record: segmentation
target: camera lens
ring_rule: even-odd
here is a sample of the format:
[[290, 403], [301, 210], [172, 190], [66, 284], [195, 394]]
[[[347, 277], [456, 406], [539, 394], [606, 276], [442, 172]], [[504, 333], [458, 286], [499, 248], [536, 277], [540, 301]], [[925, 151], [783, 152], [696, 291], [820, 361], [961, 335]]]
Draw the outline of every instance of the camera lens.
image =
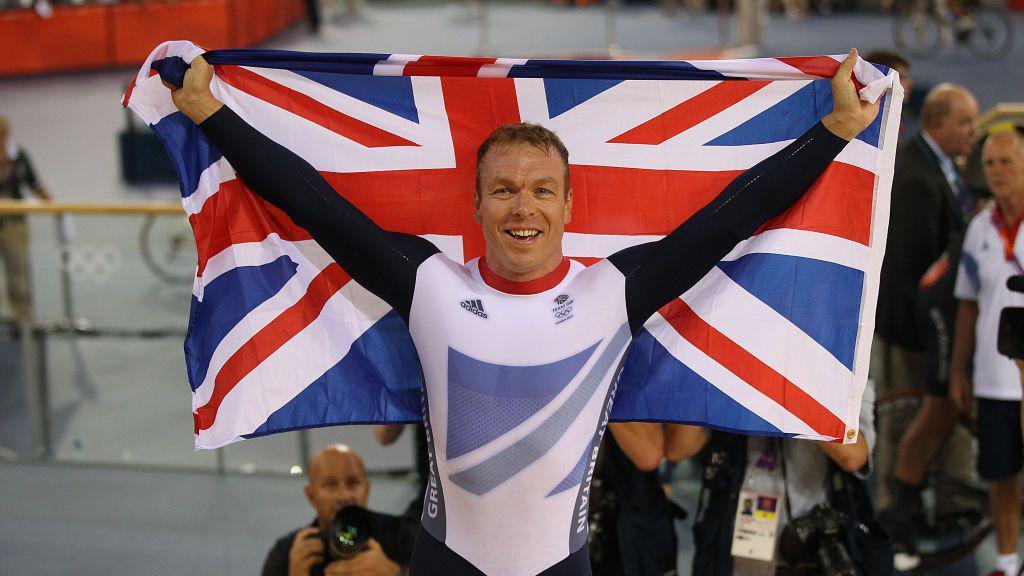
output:
[[329, 555], [332, 560], [352, 558], [367, 548], [367, 543], [371, 536], [372, 525], [370, 515], [364, 508], [356, 506], [348, 506], [339, 510], [332, 521], [328, 534], [327, 546]]

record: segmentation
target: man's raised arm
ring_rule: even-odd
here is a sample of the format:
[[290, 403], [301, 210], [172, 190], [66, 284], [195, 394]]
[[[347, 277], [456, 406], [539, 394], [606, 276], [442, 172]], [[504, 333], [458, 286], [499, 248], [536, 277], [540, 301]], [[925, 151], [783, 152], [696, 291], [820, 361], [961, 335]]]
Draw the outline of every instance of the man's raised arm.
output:
[[172, 100], [181, 112], [197, 124], [213, 142], [249, 188], [282, 210], [298, 225], [306, 229], [313, 237], [356, 281], [392, 306], [404, 319], [408, 319], [417, 266], [439, 250], [432, 243], [416, 236], [385, 231], [335, 191], [317, 171], [304, 160], [260, 133], [214, 97], [210, 89], [214, 69], [201, 57], [193, 60], [180, 89], [172, 88]]
[[811, 186], [849, 142], [872, 123], [879, 110], [879, 104], [861, 101], [851, 77], [857, 54], [854, 48], [831, 80], [834, 103], [833, 111], [787, 147], [741, 174], [712, 201], [659, 241], [632, 247], [612, 255], [609, 259], [626, 277], [627, 312], [634, 335], [656, 311], [689, 289], [738, 244], [755, 233], [761, 226], [793, 205]]

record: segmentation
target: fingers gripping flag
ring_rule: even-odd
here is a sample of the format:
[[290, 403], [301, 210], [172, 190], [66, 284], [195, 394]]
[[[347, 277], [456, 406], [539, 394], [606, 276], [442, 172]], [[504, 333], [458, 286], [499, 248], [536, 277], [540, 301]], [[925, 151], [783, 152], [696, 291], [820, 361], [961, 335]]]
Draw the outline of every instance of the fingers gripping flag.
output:
[[[422, 235], [459, 262], [482, 255], [484, 243], [472, 209], [476, 148], [496, 126], [528, 120], [555, 130], [569, 148], [575, 208], [563, 242], [566, 255], [588, 264], [626, 247], [661, 237], [703, 206], [741, 172], [784, 147], [832, 109], [829, 81], [843, 56], [722, 61], [624, 62], [457, 58], [387, 54], [310, 54], [268, 50], [223, 50], [204, 54], [216, 71], [213, 94], [265, 134], [308, 160], [336, 189], [386, 229]], [[633, 342], [616, 394], [612, 419], [693, 423], [742, 432], [852, 441], [866, 378], [902, 94], [894, 75], [861, 60], [854, 69], [862, 99], [885, 98], [879, 118], [841, 153], [803, 199], [729, 254], [704, 279], [649, 320]], [[355, 283], [307, 234], [280, 211], [249, 192], [217, 149], [174, 106], [156, 71], [172, 74], [204, 51], [189, 42], [167, 42], [152, 52], [123, 101], [157, 132], [178, 170], [184, 207], [194, 231], [199, 257], [185, 349], [198, 448], [214, 448], [245, 438], [300, 428], [353, 423], [398, 423], [420, 421], [421, 370], [405, 323], [384, 303]]]

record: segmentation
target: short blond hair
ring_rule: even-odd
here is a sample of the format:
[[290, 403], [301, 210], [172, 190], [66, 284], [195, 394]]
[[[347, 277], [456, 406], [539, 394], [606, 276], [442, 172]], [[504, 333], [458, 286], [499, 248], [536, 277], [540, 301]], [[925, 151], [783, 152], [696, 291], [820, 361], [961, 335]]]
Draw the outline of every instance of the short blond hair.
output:
[[565, 172], [565, 186], [567, 191], [569, 187], [569, 170], [568, 151], [564, 144], [554, 132], [538, 124], [525, 122], [502, 125], [496, 129], [482, 142], [477, 151], [475, 192], [480, 193], [480, 166], [489, 151], [493, 148], [498, 146], [518, 144], [525, 144], [533, 146], [547, 153], [554, 151], [558, 154], [564, 164]]

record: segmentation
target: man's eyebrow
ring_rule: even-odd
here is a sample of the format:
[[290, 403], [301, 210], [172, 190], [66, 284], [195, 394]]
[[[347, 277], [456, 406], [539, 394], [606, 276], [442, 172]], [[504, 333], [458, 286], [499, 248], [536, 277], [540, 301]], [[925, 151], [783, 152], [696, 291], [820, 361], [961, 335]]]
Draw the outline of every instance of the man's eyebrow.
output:
[[545, 176], [534, 181], [533, 184], [538, 185], [536, 184], [549, 183], [557, 183], [557, 180], [549, 176]]

